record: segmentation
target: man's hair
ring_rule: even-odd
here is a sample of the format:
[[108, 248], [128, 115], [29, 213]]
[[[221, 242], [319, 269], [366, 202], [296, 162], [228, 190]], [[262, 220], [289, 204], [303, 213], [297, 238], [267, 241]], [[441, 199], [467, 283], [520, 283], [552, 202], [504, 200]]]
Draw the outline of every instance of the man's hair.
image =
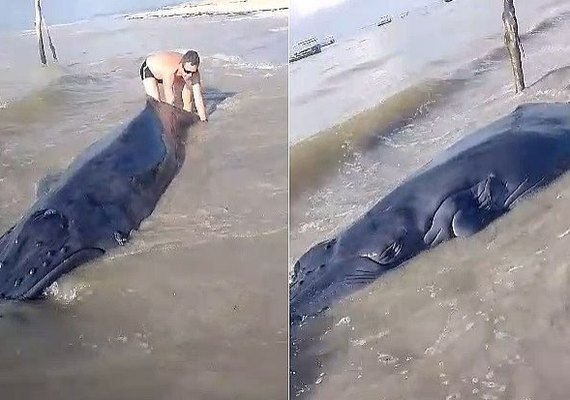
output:
[[197, 52], [193, 50], [190, 50], [183, 55], [181, 61], [182, 64], [190, 63], [192, 65], [199, 66], [200, 62], [200, 60], [199, 56]]

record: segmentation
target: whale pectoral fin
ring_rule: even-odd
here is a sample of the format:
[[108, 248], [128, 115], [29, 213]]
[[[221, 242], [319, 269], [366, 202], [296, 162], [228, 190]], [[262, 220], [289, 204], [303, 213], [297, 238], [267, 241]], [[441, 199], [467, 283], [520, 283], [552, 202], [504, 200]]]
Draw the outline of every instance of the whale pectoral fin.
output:
[[54, 173], [48, 174], [37, 183], [36, 188], [36, 198], [39, 198], [48, 194], [55, 186], [59, 181], [63, 173], [63, 172]]
[[432, 247], [436, 246], [449, 238], [449, 235], [443, 227], [440, 227], [436, 229], [432, 227], [426, 234], [424, 237], [424, 243]]
[[491, 173], [488, 177], [477, 184], [472, 189], [474, 199], [477, 203], [479, 208], [491, 211], [495, 211], [502, 208], [507, 198], [508, 194], [506, 186], [498, 177]]
[[454, 216], [451, 223], [452, 231], [456, 237], [467, 237], [472, 235], [483, 229], [485, 225], [485, 222], [481, 215], [479, 209], [468, 208], [459, 210]]
[[451, 237], [449, 230], [450, 222], [457, 211], [457, 196], [452, 196], [443, 201], [442, 203], [436, 211], [432, 219], [431, 225], [424, 236], [424, 243], [432, 247], [437, 245]]
[[496, 175], [492, 174], [481, 181], [470, 187], [451, 195], [443, 201], [435, 213], [431, 224], [424, 237], [424, 242], [433, 247], [448, 239], [455, 237], [467, 237], [481, 230], [493, 220], [504, 212], [504, 201], [507, 193], [505, 184]]
[[471, 191], [473, 197], [464, 200], [452, 218], [451, 225], [452, 230], [456, 237], [468, 237], [484, 229], [491, 221], [495, 219], [504, 212], [504, 200], [507, 195], [506, 187], [503, 182], [492, 174], [484, 180], [475, 185]]

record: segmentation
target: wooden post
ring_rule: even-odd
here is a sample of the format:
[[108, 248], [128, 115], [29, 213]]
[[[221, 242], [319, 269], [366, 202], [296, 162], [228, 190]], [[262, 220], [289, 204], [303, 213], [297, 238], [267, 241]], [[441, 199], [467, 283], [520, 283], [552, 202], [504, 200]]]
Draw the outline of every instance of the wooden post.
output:
[[52, 54], [53, 60], [57, 62], [58, 61], [55, 47], [53, 44], [50, 33], [49, 32], [48, 25], [42, 13], [41, 18], [42, 24], [45, 28], [48, 40], [48, 43]]
[[513, 71], [515, 82], [515, 91], [517, 93], [525, 89], [524, 75], [523, 73], [521, 53], [521, 45], [518, 30], [518, 23], [516, 18], [513, 0], [504, 0], [504, 9], [502, 15], [504, 30], [504, 41], [508, 51]]
[[35, 0], [35, 24], [36, 34], [38, 38], [38, 42], [39, 50], [40, 60], [43, 65], [46, 65], [47, 62], [45, 53], [44, 46], [42, 31], [42, 20], [41, 7], [40, 0]]

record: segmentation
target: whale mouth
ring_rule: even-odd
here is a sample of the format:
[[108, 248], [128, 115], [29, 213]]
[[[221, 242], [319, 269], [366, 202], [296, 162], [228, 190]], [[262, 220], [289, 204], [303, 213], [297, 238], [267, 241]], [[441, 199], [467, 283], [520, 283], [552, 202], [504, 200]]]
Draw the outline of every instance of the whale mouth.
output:
[[14, 297], [14, 299], [34, 299], [39, 297], [43, 294], [44, 290], [59, 278], [59, 277], [75, 268], [76, 266], [87, 262], [104, 254], [106, 252], [100, 248], [92, 247], [90, 248], [83, 248], [71, 254], [55, 267], [51, 270], [28, 290], [20, 295]]

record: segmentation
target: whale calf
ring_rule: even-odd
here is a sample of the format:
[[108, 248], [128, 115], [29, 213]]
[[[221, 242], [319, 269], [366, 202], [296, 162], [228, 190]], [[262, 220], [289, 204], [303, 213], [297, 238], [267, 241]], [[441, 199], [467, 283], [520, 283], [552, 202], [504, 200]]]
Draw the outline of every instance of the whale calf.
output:
[[387, 271], [404, 263], [421, 252], [455, 237], [467, 237], [481, 230], [514, 207], [520, 199], [552, 182], [570, 168], [570, 103], [537, 103], [521, 105], [508, 115], [464, 138], [449, 148], [388, 194], [350, 226], [333, 238], [317, 244], [310, 249], [296, 262], [290, 289], [290, 318], [292, 325], [327, 309], [336, 301], [371, 283]]
[[32, 299], [41, 296], [45, 289], [62, 275], [118, 246], [126, 243], [132, 231], [137, 229], [143, 220], [152, 213], [157, 203], [181, 167], [185, 156], [186, 129], [197, 120], [197, 116], [178, 109], [170, 105], [147, 98], [145, 109], [125, 127], [95, 143], [73, 161], [65, 172], [50, 176], [39, 185], [39, 195], [37, 200], [21, 219], [0, 238], [0, 299], [13, 300]]

